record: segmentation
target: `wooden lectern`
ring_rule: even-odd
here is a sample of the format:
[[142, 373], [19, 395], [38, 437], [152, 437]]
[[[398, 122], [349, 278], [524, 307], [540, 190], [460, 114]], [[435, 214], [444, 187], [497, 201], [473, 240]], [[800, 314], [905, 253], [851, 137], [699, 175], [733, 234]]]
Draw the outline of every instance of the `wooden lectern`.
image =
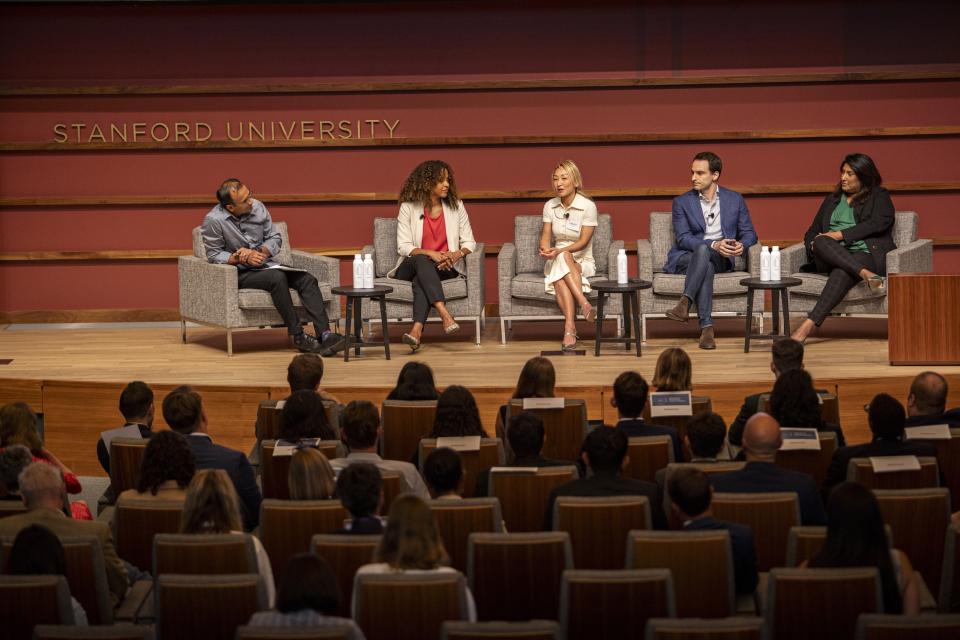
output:
[[888, 279], [888, 357], [891, 365], [960, 365], [960, 274], [939, 274], [919, 273], [915, 274], [893, 274]]

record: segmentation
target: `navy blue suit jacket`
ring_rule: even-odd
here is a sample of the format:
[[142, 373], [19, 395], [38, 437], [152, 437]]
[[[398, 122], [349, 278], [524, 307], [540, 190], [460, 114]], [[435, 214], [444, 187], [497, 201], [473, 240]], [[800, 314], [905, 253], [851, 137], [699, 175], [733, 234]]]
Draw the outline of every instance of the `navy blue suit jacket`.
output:
[[823, 504], [817, 487], [812, 477], [808, 474], [785, 469], [769, 462], [751, 461], [741, 470], [708, 476], [715, 492], [737, 493], [793, 492], [798, 495], [802, 526], [826, 525], [827, 520]]
[[629, 437], [641, 437], [666, 435], [671, 437], [675, 462], [683, 462], [684, 458], [683, 449], [678, 432], [674, 427], [657, 425], [646, 422], [641, 418], [630, 420], [625, 419], [618, 422], [616, 427], [624, 432]]
[[[677, 273], [679, 257], [686, 252], [692, 252], [700, 245], [712, 242], [704, 240], [705, 222], [698, 192], [692, 189], [672, 200], [672, 219], [675, 239], [675, 243], [669, 252], [664, 270], [667, 273]], [[758, 240], [745, 201], [739, 193], [718, 186], [718, 196], [720, 200], [720, 216], [723, 238], [739, 240], [744, 246], [744, 252]], [[732, 268], [732, 263], [728, 258], [728, 268]]]
[[241, 452], [214, 443], [207, 434], [191, 434], [186, 438], [196, 459], [197, 469], [222, 469], [228, 474], [239, 496], [245, 531], [251, 531], [258, 525], [262, 498], [260, 490], [257, 485], [253, 470], [246, 456]]
[[685, 523], [684, 529], [689, 531], [700, 530], [727, 530], [730, 534], [735, 581], [736, 594], [753, 594], [758, 584], [758, 566], [753, 535], [750, 527], [745, 525], [719, 521], [710, 516]]

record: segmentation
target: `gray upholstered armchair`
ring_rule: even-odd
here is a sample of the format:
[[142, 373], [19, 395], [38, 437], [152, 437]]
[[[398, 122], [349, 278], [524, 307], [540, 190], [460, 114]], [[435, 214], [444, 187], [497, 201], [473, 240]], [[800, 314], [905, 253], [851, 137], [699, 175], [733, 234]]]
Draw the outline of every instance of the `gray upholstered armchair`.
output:
[[[555, 296], [545, 293], [544, 272], [545, 260], [539, 254], [539, 246], [543, 217], [536, 215], [515, 217], [515, 243], [504, 243], [498, 257], [499, 314], [501, 323], [501, 343], [506, 344], [507, 323], [516, 320], [527, 320], [562, 319]], [[612, 236], [612, 220], [610, 214], [599, 214], [598, 225], [592, 239], [593, 254], [596, 265], [596, 275], [590, 281], [617, 279], [616, 258], [618, 251], [624, 247], [623, 241], [613, 241]], [[618, 305], [611, 304], [609, 311], [604, 313], [605, 317], [618, 317]], [[593, 292], [586, 297], [594, 301], [597, 294]]]
[[[238, 288], [237, 268], [232, 265], [208, 263], [200, 226], [193, 229], [193, 256], [179, 256], [178, 262], [179, 282], [179, 297], [182, 341], [186, 343], [186, 321], [225, 329], [227, 334], [227, 355], [232, 356], [232, 331], [236, 329], [284, 326], [268, 292], [262, 290]], [[281, 264], [307, 271], [316, 277], [325, 301], [326, 312], [331, 322], [338, 322], [340, 317], [340, 298], [331, 295], [331, 288], [339, 285], [339, 263], [337, 259], [291, 250], [286, 222], [274, 222], [281, 235], [282, 243], [277, 259]], [[298, 294], [291, 289], [293, 301], [304, 323], [311, 321], [302, 307]]]
[[[640, 278], [652, 282], [652, 289], [640, 290], [642, 337], [646, 337], [646, 316], [661, 316], [676, 305], [683, 291], [685, 276], [681, 274], [668, 274], [663, 271], [669, 251], [674, 244], [674, 233], [671, 213], [661, 212], [651, 212], [649, 240], [641, 239], [637, 241], [639, 269]], [[747, 289], [738, 283], [743, 277], [760, 277], [760, 243], [750, 247], [746, 254], [735, 259], [734, 265], [735, 271], [714, 275], [713, 311], [715, 315], [727, 314], [747, 315]], [[763, 310], [763, 292], [759, 290], [755, 294], [754, 309]], [[693, 303], [690, 310], [696, 307]]]
[[[897, 248], [887, 253], [886, 258], [887, 273], [932, 273], [933, 242], [929, 239], [918, 239], [918, 215], [914, 212], [897, 212], [892, 236]], [[813, 309], [827, 280], [826, 274], [800, 272], [800, 268], [806, 261], [806, 251], [803, 243], [798, 243], [781, 251], [781, 274], [802, 279], [802, 285], [790, 289], [790, 311], [808, 313]], [[873, 293], [865, 283], [861, 282], [854, 286], [833, 310], [836, 314], [883, 315], [887, 313], [887, 298], [885, 293]]]
[[[372, 254], [374, 263], [374, 284], [393, 287], [393, 292], [386, 296], [386, 318], [399, 321], [412, 320], [413, 294], [411, 282], [387, 277], [387, 273], [393, 269], [399, 256], [397, 244], [397, 218], [375, 218], [374, 223], [374, 244], [362, 247], [363, 255]], [[475, 343], [480, 346], [482, 327], [485, 322], [484, 295], [485, 280], [484, 265], [484, 244], [478, 242], [474, 251], [465, 257], [467, 276], [441, 281], [448, 311], [459, 321], [472, 320], [475, 324]], [[368, 298], [363, 298], [361, 314], [362, 320], [380, 322], [379, 304], [375, 304]], [[431, 307], [430, 316], [435, 317], [437, 312]], [[383, 326], [383, 331], [386, 336], [387, 328]]]

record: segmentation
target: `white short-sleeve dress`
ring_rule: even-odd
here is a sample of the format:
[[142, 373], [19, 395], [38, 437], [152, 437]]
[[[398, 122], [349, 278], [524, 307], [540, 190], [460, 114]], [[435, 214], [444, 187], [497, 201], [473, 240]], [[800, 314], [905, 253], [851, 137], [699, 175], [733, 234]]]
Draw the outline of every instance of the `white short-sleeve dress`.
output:
[[[542, 219], [545, 224], [551, 224], [556, 248], [561, 249], [574, 243], [579, 239], [582, 227], [596, 227], [598, 223], [598, 214], [596, 206], [592, 200], [578, 193], [569, 207], [564, 207], [559, 197], [547, 201], [544, 206]], [[591, 291], [588, 279], [596, 274], [596, 267], [592, 251], [592, 239], [583, 250], [572, 252], [573, 259], [581, 266], [582, 287], [584, 294]], [[544, 268], [545, 280], [545, 290], [548, 294], [555, 295], [554, 283], [565, 277], [571, 271], [565, 259], [547, 260]]]

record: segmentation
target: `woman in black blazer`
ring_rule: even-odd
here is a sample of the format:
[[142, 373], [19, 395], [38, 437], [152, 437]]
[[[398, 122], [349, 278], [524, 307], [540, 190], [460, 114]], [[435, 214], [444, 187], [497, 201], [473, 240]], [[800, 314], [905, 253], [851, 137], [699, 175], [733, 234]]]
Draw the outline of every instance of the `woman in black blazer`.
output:
[[888, 192], [881, 187], [882, 178], [872, 159], [865, 154], [856, 153], [846, 156], [841, 164], [841, 177], [835, 191], [825, 198], [804, 238], [807, 262], [800, 271], [830, 274], [814, 309], [792, 335], [793, 339], [803, 342], [815, 326], [820, 326], [830, 312], [861, 279], [877, 295], [885, 292], [885, 278], [880, 274], [886, 274], [886, 253], [894, 249], [892, 231], [895, 220], [895, 211]]

